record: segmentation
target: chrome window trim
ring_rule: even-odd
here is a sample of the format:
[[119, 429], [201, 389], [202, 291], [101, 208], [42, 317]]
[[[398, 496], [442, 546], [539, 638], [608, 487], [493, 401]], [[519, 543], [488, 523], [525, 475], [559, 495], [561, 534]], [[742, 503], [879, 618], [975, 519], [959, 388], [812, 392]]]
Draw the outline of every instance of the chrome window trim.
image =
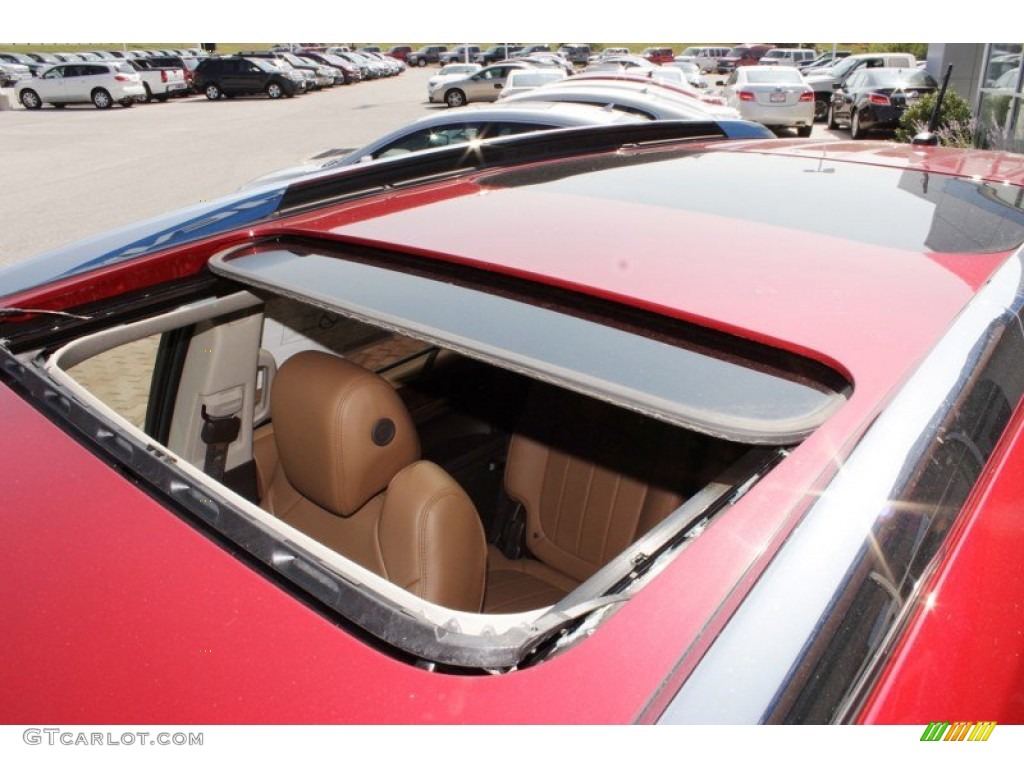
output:
[[[818, 651], [836, 637], [841, 629], [832, 608], [848, 603], [874, 574], [859, 568], [875, 542], [873, 535], [900, 506], [905, 492], [927, 462], [925, 450], [941, 437], [943, 425], [987, 370], [993, 346], [1003, 338], [1024, 339], [1024, 247], [1003, 264], [969, 304], [866, 433], [806, 515], [659, 718], [659, 723], [758, 723], [790, 721], [789, 708], [809, 684], [807, 676], [819, 660]], [[880, 664], [911, 615], [924, 599], [922, 587], [943, 552], [943, 542], [888, 625], [882, 641], [863, 662], [830, 719], [834, 723], [854, 720], [862, 697], [880, 671]], [[1020, 400], [1010, 401], [1013, 410]]]

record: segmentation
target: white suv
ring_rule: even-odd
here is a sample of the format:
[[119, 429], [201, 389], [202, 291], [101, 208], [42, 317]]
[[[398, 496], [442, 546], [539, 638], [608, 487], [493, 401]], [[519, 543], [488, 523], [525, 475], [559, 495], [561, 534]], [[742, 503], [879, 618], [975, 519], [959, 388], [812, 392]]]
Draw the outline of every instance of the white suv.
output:
[[697, 46], [684, 49], [681, 54], [675, 57], [675, 62], [691, 62], [697, 65], [702, 73], [714, 71], [717, 67], [718, 60], [728, 55], [731, 49], [727, 47], [705, 46]]
[[129, 63], [123, 62], [78, 62], [55, 65], [43, 71], [39, 77], [26, 81], [22, 81], [17, 90], [19, 100], [26, 109], [38, 109], [45, 103], [51, 103], [58, 108], [70, 103], [91, 103], [99, 109], [106, 109], [117, 103], [130, 107], [134, 102], [145, 98], [145, 88], [139, 75]]

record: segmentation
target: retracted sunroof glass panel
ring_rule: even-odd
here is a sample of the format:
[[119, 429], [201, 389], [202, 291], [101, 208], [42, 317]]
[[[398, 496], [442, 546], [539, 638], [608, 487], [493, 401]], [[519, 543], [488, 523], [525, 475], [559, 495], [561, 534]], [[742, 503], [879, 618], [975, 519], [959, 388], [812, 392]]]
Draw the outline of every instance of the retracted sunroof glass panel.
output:
[[431, 275], [429, 265], [413, 271], [337, 249], [337, 244], [278, 241], [221, 254], [211, 265], [215, 271], [248, 284], [295, 297], [343, 314], [446, 346], [467, 354], [706, 434], [747, 443], [784, 445], [801, 441], [845, 401], [849, 386], [837, 374], [817, 363], [650, 314], [585, 302], [586, 310], [566, 291], [564, 305], [556, 304], [542, 287], [506, 281], [499, 291], [484, 280], [475, 284], [472, 271]]

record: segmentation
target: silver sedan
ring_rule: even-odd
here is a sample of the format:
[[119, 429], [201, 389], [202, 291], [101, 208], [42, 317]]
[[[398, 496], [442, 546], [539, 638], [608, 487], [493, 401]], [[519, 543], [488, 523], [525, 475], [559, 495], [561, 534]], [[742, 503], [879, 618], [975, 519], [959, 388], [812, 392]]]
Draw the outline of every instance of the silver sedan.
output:
[[529, 68], [530, 64], [509, 62], [489, 66], [463, 79], [443, 83], [430, 92], [429, 99], [431, 103], [444, 103], [451, 107], [461, 107], [471, 102], [482, 101], [495, 101], [504, 87], [509, 74], [512, 70]]
[[796, 127], [799, 136], [808, 138], [811, 134], [815, 109], [813, 88], [805, 82], [803, 75], [793, 67], [771, 67], [752, 66], [737, 68], [730, 76], [723, 91], [727, 104], [739, 111], [741, 118], [770, 127]]

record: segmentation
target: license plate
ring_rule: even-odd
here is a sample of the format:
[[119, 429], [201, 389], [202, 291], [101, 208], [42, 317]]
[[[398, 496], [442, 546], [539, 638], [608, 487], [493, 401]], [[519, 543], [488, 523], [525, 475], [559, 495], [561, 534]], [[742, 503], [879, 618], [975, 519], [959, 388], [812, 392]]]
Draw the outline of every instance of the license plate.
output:
[[187, 86], [183, 83], [179, 84], [172, 84], [168, 86], [168, 91], [184, 90]]
[[770, 96], [770, 103], [784, 103], [786, 100], [786, 93], [771, 93]]

